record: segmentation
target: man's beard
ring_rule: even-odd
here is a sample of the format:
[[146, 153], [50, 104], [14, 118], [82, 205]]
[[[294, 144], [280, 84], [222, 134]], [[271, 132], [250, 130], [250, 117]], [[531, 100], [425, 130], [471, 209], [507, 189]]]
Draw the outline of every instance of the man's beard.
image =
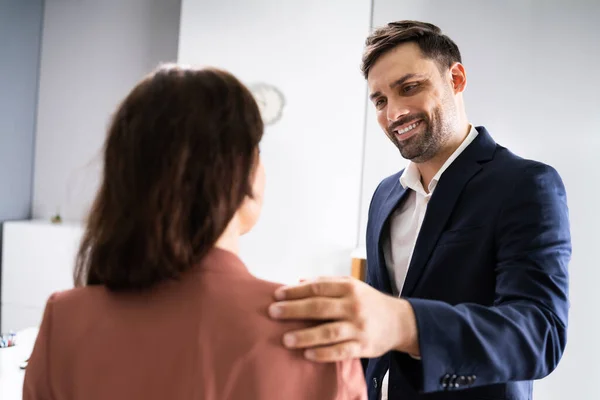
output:
[[443, 117], [442, 112], [442, 106], [438, 106], [433, 111], [430, 119], [426, 114], [421, 114], [410, 117], [404, 121], [421, 120], [420, 125], [414, 129], [424, 129], [421, 133], [402, 141], [397, 138], [392, 130], [396, 126], [400, 125], [396, 123], [391, 125], [388, 131], [388, 136], [400, 151], [402, 157], [416, 163], [422, 163], [428, 161], [437, 155], [451, 135], [451, 127]]

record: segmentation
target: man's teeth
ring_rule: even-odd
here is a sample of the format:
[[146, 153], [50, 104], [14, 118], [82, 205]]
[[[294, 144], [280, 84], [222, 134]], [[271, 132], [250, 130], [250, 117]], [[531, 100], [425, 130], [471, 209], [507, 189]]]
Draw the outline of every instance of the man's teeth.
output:
[[414, 123], [401, 130], [396, 130], [397, 133], [401, 135], [402, 134], [406, 133], [415, 128], [419, 125], [419, 122], [415, 123]]

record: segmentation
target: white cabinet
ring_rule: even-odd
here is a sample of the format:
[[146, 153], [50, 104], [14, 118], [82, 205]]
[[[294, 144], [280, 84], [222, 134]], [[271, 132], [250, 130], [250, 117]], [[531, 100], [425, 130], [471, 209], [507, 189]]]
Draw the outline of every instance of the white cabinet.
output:
[[73, 288], [73, 271], [75, 258], [84, 228], [77, 224], [53, 224], [45, 221], [29, 220], [27, 221], [12, 221], [3, 223], [2, 257], [1, 302], [2, 309], [0, 330], [4, 332], [21, 330], [30, 327], [39, 325], [47, 299], [53, 292]]

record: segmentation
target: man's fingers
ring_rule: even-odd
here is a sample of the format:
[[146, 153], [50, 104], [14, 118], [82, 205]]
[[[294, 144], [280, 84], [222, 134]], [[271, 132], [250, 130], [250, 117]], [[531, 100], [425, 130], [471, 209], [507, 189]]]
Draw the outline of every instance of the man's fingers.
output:
[[354, 326], [348, 322], [334, 322], [323, 324], [315, 327], [286, 333], [283, 337], [283, 342], [285, 346], [291, 349], [298, 348], [310, 348], [320, 346], [336, 344], [347, 341], [357, 339], [359, 333]]
[[355, 341], [349, 341], [330, 346], [322, 347], [306, 350], [304, 354], [307, 359], [318, 362], [331, 362], [347, 360], [361, 357], [359, 343]]
[[335, 278], [320, 278], [316, 280], [306, 281], [298, 285], [281, 287], [276, 290], [275, 295], [275, 300], [291, 300], [302, 299], [310, 297], [341, 297], [350, 293], [353, 289], [353, 284], [352, 280], [341, 277]]
[[340, 319], [350, 319], [353, 317], [352, 312], [353, 309], [349, 300], [339, 298], [316, 297], [312, 298], [289, 301], [283, 301], [271, 304], [268, 311], [270, 316], [277, 319], [306, 319], [317, 320]]

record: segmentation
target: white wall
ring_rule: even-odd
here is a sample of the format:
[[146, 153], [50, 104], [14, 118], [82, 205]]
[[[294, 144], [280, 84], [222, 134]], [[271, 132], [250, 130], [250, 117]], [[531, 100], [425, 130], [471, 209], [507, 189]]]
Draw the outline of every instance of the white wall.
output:
[[267, 128], [261, 150], [267, 173], [266, 201], [261, 220], [243, 242], [242, 256], [255, 275], [282, 282], [295, 282], [298, 278], [324, 274], [350, 274], [350, 254], [356, 243], [357, 233], [366, 86], [359, 69], [363, 43], [370, 27], [370, 1], [320, 0], [289, 1], [265, 0], [247, 2], [238, 0], [183, 0], [179, 52], [179, 62], [197, 65], [213, 65], [229, 70], [246, 83], [261, 81], [277, 85], [286, 97], [287, 104], [283, 117], [278, 123]]
[[[571, 265], [571, 310], [567, 350], [557, 370], [547, 378], [535, 384], [534, 395], [535, 400], [600, 399], [600, 363], [600, 321], [598, 307], [597, 287], [600, 277], [595, 250], [600, 220], [595, 204], [599, 194], [600, 171], [597, 167], [600, 149], [600, 75], [598, 71], [600, 63], [600, 2], [582, 0], [564, 1], [533, 0], [489, 1], [481, 2], [462, 0], [450, 2], [439, 0], [375, 0], [373, 26], [380, 26], [390, 21], [404, 19], [425, 20], [438, 25], [456, 42], [461, 50], [468, 77], [468, 85], [465, 96], [468, 114], [473, 124], [486, 126], [496, 141], [522, 156], [539, 160], [553, 165], [563, 177], [568, 192], [574, 253]], [[372, 107], [368, 107], [360, 236], [363, 243], [368, 203], [375, 187], [382, 178], [404, 167], [406, 163], [378, 127]]]
[[84, 217], [97, 188], [101, 164], [99, 155], [111, 114], [121, 100], [136, 82], [160, 63], [176, 61], [180, 11], [180, 0], [51, 0], [45, 2], [35, 156], [35, 168], [33, 214], [34, 218], [48, 218], [59, 210], [66, 220], [79, 220]]

